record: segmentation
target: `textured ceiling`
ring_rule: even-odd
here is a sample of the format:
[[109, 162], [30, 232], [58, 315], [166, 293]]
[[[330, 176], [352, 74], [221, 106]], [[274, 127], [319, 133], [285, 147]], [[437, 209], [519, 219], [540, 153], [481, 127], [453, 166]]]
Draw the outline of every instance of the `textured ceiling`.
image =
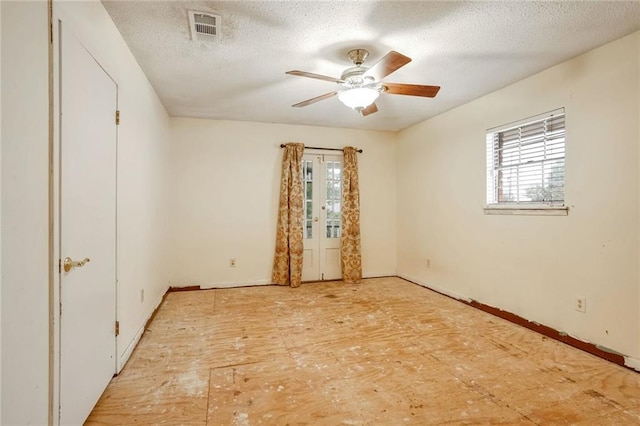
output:
[[[283, 123], [398, 131], [587, 51], [640, 29], [640, 1], [589, 2], [547, 1], [473, 2], [397, 1], [102, 1], [171, 116]], [[437, 85], [443, 87], [434, 99], [384, 94], [377, 101], [380, 112], [364, 117], [342, 105], [336, 97], [301, 108], [291, 108], [292, 104], [335, 90], [335, 83], [286, 75], [287, 70], [300, 70], [337, 77], [352, 64], [345, 58], [348, 50], [362, 47], [371, 52], [365, 65], [372, 65], [391, 49], [413, 58], [412, 62], [384, 79], [389, 82]], [[187, 10], [216, 13], [222, 17], [221, 37], [218, 43], [191, 41]]]

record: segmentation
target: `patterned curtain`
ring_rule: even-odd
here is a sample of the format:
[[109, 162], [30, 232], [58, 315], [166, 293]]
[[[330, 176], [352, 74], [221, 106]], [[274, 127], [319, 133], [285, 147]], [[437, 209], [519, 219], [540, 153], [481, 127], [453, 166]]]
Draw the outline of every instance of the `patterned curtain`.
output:
[[360, 226], [360, 208], [357, 157], [356, 149], [352, 147], [345, 147], [344, 152], [342, 208], [341, 260], [343, 281], [347, 283], [354, 283], [359, 282], [362, 278], [361, 251]]
[[298, 143], [287, 143], [284, 149], [282, 165], [276, 244], [272, 277], [273, 284], [288, 285], [292, 287], [299, 287], [301, 283], [303, 258], [303, 196], [302, 173], [302, 160], [304, 149], [304, 144]]

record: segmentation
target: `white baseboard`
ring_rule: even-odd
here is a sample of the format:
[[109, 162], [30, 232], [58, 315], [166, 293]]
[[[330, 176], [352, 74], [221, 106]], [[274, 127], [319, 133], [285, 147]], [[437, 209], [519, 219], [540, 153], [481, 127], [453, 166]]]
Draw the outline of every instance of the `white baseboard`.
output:
[[119, 374], [133, 352], [141, 338], [145, 330], [145, 326], [153, 314], [158, 308], [162, 302], [164, 298], [165, 290], [162, 294], [159, 299], [151, 310], [146, 316], [140, 327], [136, 332], [132, 340], [128, 344], [123, 352], [119, 356], [117, 361], [116, 370], [117, 374]]
[[[273, 284], [271, 280], [267, 279], [260, 280], [240, 281], [225, 281], [209, 283], [200, 283], [196, 282], [182, 285], [173, 283], [171, 288], [180, 288], [185, 287], [198, 286], [202, 289], [231, 288], [239, 287], [256, 286], [269, 285]], [[395, 270], [394, 272], [383, 273], [368, 273], [363, 275], [363, 278], [376, 278], [381, 277], [396, 276]]]
[[363, 279], [372, 278], [394, 277], [398, 275], [397, 274], [396, 271], [392, 271], [390, 272], [372, 272], [374, 273], [369, 272], [363, 273]]
[[118, 359], [117, 368], [117, 374], [119, 374], [128, 360], [138, 343], [144, 332], [144, 322], [141, 327], [137, 331], [133, 339], [129, 343]]
[[633, 358], [631, 357], [626, 356], [624, 357], [625, 361], [625, 366], [640, 372], [640, 359]]
[[254, 280], [250, 281], [246, 281], [224, 282], [220, 282], [208, 283], [200, 284], [200, 288], [203, 289], [227, 288], [242, 287], [253, 286], [270, 285], [272, 284], [271, 280]]
[[406, 274], [399, 273], [397, 276], [411, 282], [437, 292], [453, 298], [459, 300], [467, 302], [471, 302], [473, 299], [463, 295], [451, 291], [447, 289], [440, 288], [429, 284], [423, 280]]

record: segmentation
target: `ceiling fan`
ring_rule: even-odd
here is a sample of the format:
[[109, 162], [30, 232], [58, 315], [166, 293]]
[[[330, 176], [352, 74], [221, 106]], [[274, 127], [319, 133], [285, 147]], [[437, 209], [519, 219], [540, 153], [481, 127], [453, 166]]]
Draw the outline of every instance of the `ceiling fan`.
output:
[[347, 57], [355, 66], [345, 70], [339, 78], [295, 70], [286, 72], [286, 74], [317, 79], [337, 83], [340, 89], [304, 101], [293, 105], [293, 107], [303, 107], [337, 95], [342, 103], [366, 116], [378, 111], [375, 101], [382, 92], [393, 94], [426, 97], [435, 97], [439, 90], [439, 86], [420, 85], [382, 82], [384, 78], [408, 63], [412, 59], [395, 51], [391, 51], [371, 67], [362, 66], [369, 53], [366, 49], [355, 49], [348, 52]]

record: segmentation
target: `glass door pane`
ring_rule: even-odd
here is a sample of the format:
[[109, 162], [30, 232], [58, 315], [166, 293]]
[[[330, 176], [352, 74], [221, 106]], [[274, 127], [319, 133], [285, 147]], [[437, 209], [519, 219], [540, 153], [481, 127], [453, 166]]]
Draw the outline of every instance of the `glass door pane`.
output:
[[326, 200], [325, 205], [327, 214], [326, 221], [326, 238], [340, 238], [341, 232], [341, 211], [342, 177], [342, 161], [326, 161]]
[[303, 160], [303, 181], [304, 203], [304, 238], [309, 239], [313, 238], [313, 219], [314, 215], [313, 206], [313, 160]]

